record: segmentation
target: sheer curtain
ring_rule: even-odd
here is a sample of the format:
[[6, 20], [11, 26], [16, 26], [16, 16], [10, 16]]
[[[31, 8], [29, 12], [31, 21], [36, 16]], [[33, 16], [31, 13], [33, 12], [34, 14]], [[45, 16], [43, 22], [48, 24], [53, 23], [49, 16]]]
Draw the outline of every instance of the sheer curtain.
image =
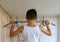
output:
[[9, 22], [9, 17], [0, 7], [0, 42], [10, 42], [9, 31], [10, 33], [9, 28], [10, 27], [2, 27]]
[[[9, 26], [5, 27], [2, 27], [6, 24], [9, 23], [9, 19], [10, 21], [9, 17], [5, 11], [0, 7], [0, 42], [23, 42], [18, 38], [20, 38], [20, 34], [14, 37], [10, 38], [10, 30]], [[17, 28], [14, 28], [15, 31]]]

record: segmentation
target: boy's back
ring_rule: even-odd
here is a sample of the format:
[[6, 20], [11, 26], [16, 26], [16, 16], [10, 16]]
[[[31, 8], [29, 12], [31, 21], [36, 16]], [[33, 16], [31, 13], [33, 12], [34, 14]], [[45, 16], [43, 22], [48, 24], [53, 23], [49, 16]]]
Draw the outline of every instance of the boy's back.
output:
[[38, 42], [39, 36], [40, 38], [41, 33], [39, 29], [39, 26], [30, 27], [26, 25], [25, 24], [24, 29], [22, 33], [22, 37], [23, 35], [24, 42]]

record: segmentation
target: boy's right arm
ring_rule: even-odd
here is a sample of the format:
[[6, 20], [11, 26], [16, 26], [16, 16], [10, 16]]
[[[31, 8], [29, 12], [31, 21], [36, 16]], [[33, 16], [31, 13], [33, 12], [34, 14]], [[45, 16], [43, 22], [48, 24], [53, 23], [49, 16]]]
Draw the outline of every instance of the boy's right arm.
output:
[[10, 37], [14, 37], [14, 36], [18, 35], [18, 34], [23, 32], [24, 26], [20, 26], [16, 31], [12, 31], [14, 30], [14, 26], [11, 26], [10, 31]]
[[15, 32], [14, 30], [14, 26], [12, 26], [16, 23], [12, 23], [11, 27], [10, 28], [10, 37], [14, 37], [14, 36], [18, 35], [18, 34], [23, 32], [24, 26], [20, 26]]

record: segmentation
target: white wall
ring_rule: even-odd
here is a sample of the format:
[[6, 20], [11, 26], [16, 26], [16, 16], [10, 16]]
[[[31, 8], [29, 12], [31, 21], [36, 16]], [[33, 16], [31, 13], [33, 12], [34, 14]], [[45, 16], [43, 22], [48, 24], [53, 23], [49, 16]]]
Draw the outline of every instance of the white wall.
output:
[[59, 37], [59, 42], [60, 42], [60, 16], [58, 16], [58, 24], [59, 30], [58, 34], [59, 32], [58, 39]]
[[60, 14], [60, 0], [0, 0], [1, 3], [8, 9], [10, 13], [17, 15], [17, 13], [20, 18], [25, 17], [25, 14], [27, 10], [31, 8], [35, 8], [37, 10], [38, 14], [39, 15], [44, 16], [42, 15], [46, 16], [47, 14], [48, 16], [52, 15], [50, 16], [54, 15], [52, 16], [59, 14]]

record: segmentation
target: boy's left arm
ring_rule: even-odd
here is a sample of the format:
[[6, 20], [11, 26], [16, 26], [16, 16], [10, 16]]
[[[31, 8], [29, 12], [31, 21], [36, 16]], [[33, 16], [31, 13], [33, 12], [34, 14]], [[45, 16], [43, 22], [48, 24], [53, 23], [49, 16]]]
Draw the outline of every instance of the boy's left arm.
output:
[[39, 26], [41, 31], [46, 34], [46, 35], [51, 36], [51, 30], [49, 26], [50, 22], [49, 24], [49, 21], [46, 20], [45, 22], [47, 29], [48, 30], [44, 29], [44, 27], [40, 24]]

